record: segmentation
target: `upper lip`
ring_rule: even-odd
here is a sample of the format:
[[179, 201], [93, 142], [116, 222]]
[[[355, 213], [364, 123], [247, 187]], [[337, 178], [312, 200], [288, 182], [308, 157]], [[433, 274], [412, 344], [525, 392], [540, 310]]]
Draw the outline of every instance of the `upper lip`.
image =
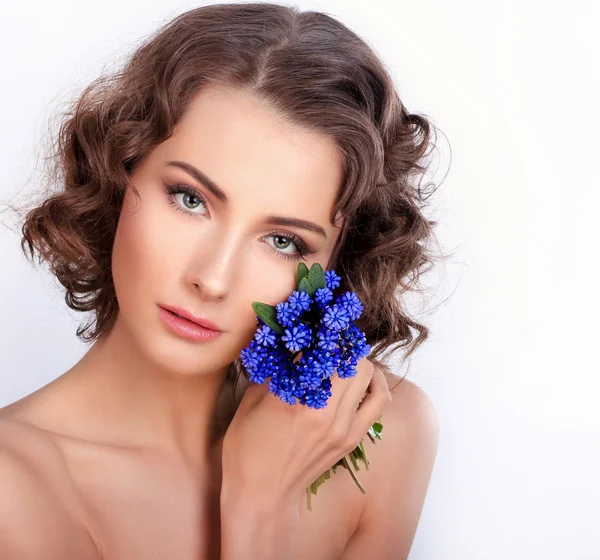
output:
[[160, 304], [163, 308], [189, 320], [205, 328], [216, 331], [223, 332], [218, 325], [207, 319], [203, 317], [196, 315], [191, 312], [179, 307]]

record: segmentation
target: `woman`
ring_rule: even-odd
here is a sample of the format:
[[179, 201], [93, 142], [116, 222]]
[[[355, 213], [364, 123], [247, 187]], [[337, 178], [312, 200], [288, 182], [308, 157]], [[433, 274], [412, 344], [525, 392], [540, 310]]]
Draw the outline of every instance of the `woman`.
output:
[[[8, 559], [159, 559], [406, 558], [416, 529], [437, 448], [438, 421], [428, 397], [412, 382], [394, 383], [394, 376], [377, 357], [394, 343], [411, 344], [409, 353], [427, 337], [427, 329], [409, 317], [397, 296], [431, 261], [425, 244], [433, 238], [432, 225], [420, 212], [421, 192], [414, 182], [430, 139], [429, 121], [404, 109], [381, 62], [355, 34], [330, 16], [272, 4], [204, 6], [178, 16], [138, 49], [119, 73], [97, 80], [84, 91], [60, 126], [55, 162], [62, 189], [29, 211], [23, 224], [23, 250], [47, 262], [65, 289], [69, 307], [91, 312], [92, 320], [76, 333], [92, 346], [79, 362], [53, 382], [0, 411], [0, 558]], [[326, 408], [317, 411], [280, 402], [262, 385], [248, 384], [238, 357], [257, 329], [252, 300], [276, 304], [292, 292], [299, 260], [337, 270], [345, 288], [356, 292], [366, 308], [357, 322], [376, 351], [359, 362], [354, 378], [332, 380], [332, 396]], [[384, 438], [374, 445], [365, 437], [371, 468], [360, 475], [365, 495], [343, 471], [324, 483], [307, 512], [304, 489], [356, 445], [383, 412]]]

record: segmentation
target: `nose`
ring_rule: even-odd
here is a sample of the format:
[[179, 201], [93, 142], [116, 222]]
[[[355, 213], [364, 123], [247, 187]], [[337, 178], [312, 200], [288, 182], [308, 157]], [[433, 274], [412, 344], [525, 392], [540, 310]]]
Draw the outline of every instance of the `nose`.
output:
[[223, 300], [226, 296], [225, 291], [221, 289], [218, 285], [213, 282], [211, 283], [207, 283], [201, 280], [194, 283], [197, 292], [203, 301], [219, 301]]
[[188, 284], [192, 286], [200, 297], [206, 301], [219, 301], [225, 299], [229, 293], [234, 279], [234, 267], [241, 269], [238, 256], [241, 248], [242, 240], [232, 235], [223, 237], [219, 240], [215, 238], [204, 244], [204, 249], [196, 252], [186, 279]]

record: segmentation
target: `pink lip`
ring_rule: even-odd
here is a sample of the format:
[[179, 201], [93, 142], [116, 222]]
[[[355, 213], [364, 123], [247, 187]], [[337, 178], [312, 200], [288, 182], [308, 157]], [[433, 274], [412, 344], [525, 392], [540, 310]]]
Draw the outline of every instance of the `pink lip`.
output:
[[203, 341], [216, 339], [224, 333], [208, 329], [187, 319], [179, 317], [165, 308], [159, 307], [159, 315], [161, 320], [172, 333], [195, 341]]
[[160, 317], [172, 331], [189, 338], [197, 340], [215, 338], [224, 332], [219, 329], [215, 324], [208, 320], [197, 316], [181, 308], [170, 306], [166, 306], [159, 304], [159, 313]]
[[223, 332], [216, 324], [207, 319], [197, 316], [190, 312], [184, 309], [173, 306], [158, 304], [163, 308], [189, 320], [203, 327], [214, 331]]

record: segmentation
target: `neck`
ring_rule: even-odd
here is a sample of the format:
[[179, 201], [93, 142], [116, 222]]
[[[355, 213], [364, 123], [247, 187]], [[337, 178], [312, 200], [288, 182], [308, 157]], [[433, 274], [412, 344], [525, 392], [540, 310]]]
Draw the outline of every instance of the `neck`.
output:
[[205, 464], [222, 436], [217, 419], [220, 407], [228, 405], [223, 401], [226, 367], [217, 371], [190, 373], [173, 372], [152, 361], [140, 350], [118, 317], [110, 334], [96, 341], [84, 357], [63, 376], [72, 380], [77, 392], [77, 401], [83, 408], [80, 418], [85, 418], [95, 436], [118, 445], [149, 447], [178, 456], [191, 466]]

